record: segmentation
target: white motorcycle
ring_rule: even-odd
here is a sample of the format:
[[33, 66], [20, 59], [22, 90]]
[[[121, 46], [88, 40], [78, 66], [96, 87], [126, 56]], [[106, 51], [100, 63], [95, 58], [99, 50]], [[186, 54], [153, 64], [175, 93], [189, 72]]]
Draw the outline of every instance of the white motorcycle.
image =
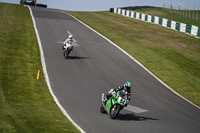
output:
[[73, 49], [73, 45], [72, 47], [70, 44], [66, 44], [68, 45], [66, 46], [63, 45], [62, 47], [63, 51], [63, 55], [65, 58], [66, 59], [67, 59], [70, 53]]

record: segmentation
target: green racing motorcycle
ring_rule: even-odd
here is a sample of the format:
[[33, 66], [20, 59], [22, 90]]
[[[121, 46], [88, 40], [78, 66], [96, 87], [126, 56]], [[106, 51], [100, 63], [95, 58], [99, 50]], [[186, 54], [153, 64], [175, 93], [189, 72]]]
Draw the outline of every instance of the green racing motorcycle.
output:
[[124, 91], [119, 91], [117, 92], [116, 92], [115, 96], [111, 96], [105, 103], [106, 96], [105, 98], [104, 93], [102, 93], [102, 103], [100, 108], [100, 112], [105, 114], [106, 112], [110, 117], [111, 119], [115, 119], [121, 110], [125, 107], [127, 107], [128, 104], [127, 95]]

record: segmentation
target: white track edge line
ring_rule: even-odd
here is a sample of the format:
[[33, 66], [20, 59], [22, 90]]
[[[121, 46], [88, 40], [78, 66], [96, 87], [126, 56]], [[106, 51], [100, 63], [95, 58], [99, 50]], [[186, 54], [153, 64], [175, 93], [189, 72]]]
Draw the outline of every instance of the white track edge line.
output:
[[191, 104], [197, 108], [200, 109], [200, 107], [190, 101], [178, 93], [166, 84], [156, 76], [144, 66], [138, 61], [124, 50], [113, 42], [98, 32], [86, 24], [84, 23], [80, 20], [70, 14], [69, 15], [66, 11], [65, 13], [67, 14], [74, 18], [74, 19], [78, 21], [84, 25], [91, 30], [95, 32], [95, 33], [99, 35], [105, 39], [113, 45], [119, 49], [125, 54], [129, 57], [144, 69], [155, 78], [160, 82], [167, 88], [173, 92], [175, 94]]
[[76, 124], [69, 115], [59, 102], [57, 98], [54, 94], [51, 87], [47, 71], [45, 61], [43, 50], [41, 43], [40, 36], [39, 38], [39, 33], [36, 26], [35, 20], [33, 16], [32, 10], [31, 9], [29, 5], [28, 7], [32, 18], [34, 29], [35, 29], [35, 33], [37, 37], [38, 44], [40, 49], [41, 60], [43, 69], [43, 71], [48, 87], [50, 92], [54, 99], [54, 100], [61, 110], [62, 112], [72, 123], [81, 133], [87, 133]]

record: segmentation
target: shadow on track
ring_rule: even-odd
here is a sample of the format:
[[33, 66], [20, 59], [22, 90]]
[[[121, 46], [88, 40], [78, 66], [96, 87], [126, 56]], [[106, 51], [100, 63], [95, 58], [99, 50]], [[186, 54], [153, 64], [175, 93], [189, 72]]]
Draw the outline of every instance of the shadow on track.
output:
[[67, 60], [71, 60], [84, 59], [89, 59], [89, 57], [85, 57], [73, 56], [68, 56]]
[[116, 119], [117, 120], [130, 121], [140, 121], [153, 120], [158, 120], [160, 119], [146, 117], [138, 116], [137, 116], [134, 114], [118, 114], [118, 115]]

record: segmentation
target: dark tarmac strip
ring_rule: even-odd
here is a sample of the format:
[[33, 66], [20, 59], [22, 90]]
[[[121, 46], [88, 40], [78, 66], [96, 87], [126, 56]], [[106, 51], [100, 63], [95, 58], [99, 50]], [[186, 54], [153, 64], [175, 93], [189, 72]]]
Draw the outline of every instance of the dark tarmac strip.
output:
[[[63, 12], [49, 9], [35, 7], [31, 7], [43, 49], [46, 66], [52, 90], [62, 106], [73, 120], [76, 123], [87, 133], [123, 133], [128, 133], [132, 132], [137, 133], [200, 133], [200, 110], [196, 107], [187, 102], [172, 92], [139, 65], [108, 41], [91, 30], [72, 17]], [[119, 115], [115, 120], [111, 120], [107, 114], [101, 114], [99, 110], [101, 102], [101, 94], [107, 92], [110, 88], [114, 88], [124, 84], [125, 81], [130, 81], [132, 84], [132, 97], [129, 108], [122, 110]], [[61, 48], [63, 41], [68, 37], [69, 33], [73, 34], [74, 38], [76, 42], [74, 50], [70, 54], [68, 59], [64, 59]]]

